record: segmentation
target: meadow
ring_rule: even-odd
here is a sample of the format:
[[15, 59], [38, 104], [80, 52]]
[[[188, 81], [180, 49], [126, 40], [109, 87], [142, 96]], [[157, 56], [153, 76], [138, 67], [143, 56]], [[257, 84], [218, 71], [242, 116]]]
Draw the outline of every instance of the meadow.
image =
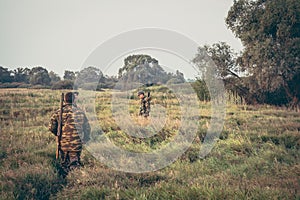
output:
[[[191, 146], [176, 161], [165, 167], [155, 171], [139, 173], [118, 171], [111, 168], [96, 158], [85, 148], [82, 153], [82, 162], [84, 166], [80, 169], [70, 172], [67, 177], [63, 178], [58, 164], [55, 159], [55, 152], [56, 148], [55, 137], [49, 132], [47, 128], [51, 114], [58, 108], [61, 91], [25, 89], [1, 89], [0, 94], [0, 125], [1, 129], [0, 140], [0, 199], [179, 199], [300, 199], [300, 113], [282, 108], [266, 105], [247, 105], [242, 102], [235, 102], [227, 101], [226, 116], [223, 130], [210, 153], [204, 158], [199, 158], [199, 152], [207, 130], [210, 125], [211, 106], [210, 102], [200, 102], [198, 126], [196, 136]], [[160, 87], [152, 87], [151, 92], [153, 105], [161, 106], [166, 110], [165, 124], [154, 136], [147, 138], [140, 138], [127, 135], [114, 119], [111, 109], [112, 90], [97, 92], [95, 105], [85, 108], [87, 110], [95, 108], [98, 120], [89, 122], [92, 124], [99, 123], [102, 129], [93, 129], [91, 136], [94, 140], [104, 136], [110, 139], [115, 145], [127, 150], [135, 152], [149, 152], [159, 149], [171, 141], [180, 125], [180, 108], [175, 96]], [[128, 98], [129, 104], [129, 111], [134, 123], [149, 123], [142, 120], [137, 116], [139, 104], [134, 90]], [[104, 152], [106, 147], [101, 147]]]

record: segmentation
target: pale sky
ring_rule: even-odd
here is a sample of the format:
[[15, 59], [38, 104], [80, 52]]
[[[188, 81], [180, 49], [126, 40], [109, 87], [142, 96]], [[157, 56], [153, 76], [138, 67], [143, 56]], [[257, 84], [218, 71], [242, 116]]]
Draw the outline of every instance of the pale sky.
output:
[[[118, 1], [116, 0], [89, 0], [85, 1], [73, 0], [53, 0], [49, 1], [41, 0], [28, 0], [24, 1], [10, 0], [0, 0], [0, 66], [7, 67], [11, 69], [18, 67], [27, 67], [42, 66], [57, 73], [62, 77], [64, 70], [79, 71], [87, 58], [99, 45], [117, 35], [124, 32], [147, 27], [153, 27], [175, 31], [188, 37], [200, 45], [211, 44], [221, 41], [227, 42], [235, 51], [240, 51], [242, 47], [240, 40], [234, 37], [231, 31], [226, 28], [225, 23], [225, 18], [229, 9], [233, 3], [233, 0], [191, 0], [187, 1], [179, 0], [151, 0], [153, 1], [137, 0]], [[163, 65], [171, 65], [170, 56], [159, 55], [154, 53], [155, 57]], [[122, 65], [122, 58], [119, 58], [119, 65]]]

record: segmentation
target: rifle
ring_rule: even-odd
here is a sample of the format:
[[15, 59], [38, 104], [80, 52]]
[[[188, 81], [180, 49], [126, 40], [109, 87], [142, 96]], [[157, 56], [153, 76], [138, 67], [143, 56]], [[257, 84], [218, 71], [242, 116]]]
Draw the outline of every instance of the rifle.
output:
[[151, 99], [150, 95], [150, 91], [148, 91], [147, 100], [147, 115], [149, 115], [150, 109], [150, 103]]
[[60, 158], [59, 157], [61, 146], [60, 139], [61, 141], [62, 129], [62, 119], [63, 107], [64, 93], [61, 94], [60, 105], [60, 109], [58, 123], [58, 128], [56, 138], [57, 147], [56, 152], [56, 159]]

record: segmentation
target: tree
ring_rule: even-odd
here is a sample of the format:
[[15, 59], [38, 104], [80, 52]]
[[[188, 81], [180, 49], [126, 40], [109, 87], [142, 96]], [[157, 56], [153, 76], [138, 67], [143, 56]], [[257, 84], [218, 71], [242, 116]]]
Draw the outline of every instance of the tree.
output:
[[175, 77], [176, 78], [178, 83], [184, 83], [185, 81], [184, 74], [178, 70], [176, 70]]
[[300, 75], [300, 68], [299, 64], [300, 60], [300, 0], [235, 0], [233, 5], [230, 9], [226, 20], [226, 24], [241, 41], [245, 47], [243, 53], [238, 60], [241, 66], [244, 66], [251, 78], [248, 86], [250, 91], [258, 93], [261, 92], [274, 92], [283, 89], [292, 106], [299, 104], [299, 92], [300, 84], [295, 82]]
[[30, 84], [35, 85], [49, 85], [51, 81], [51, 80], [48, 73], [47, 69], [44, 68], [39, 66], [40, 67], [35, 67], [31, 69], [30, 74], [30, 78], [29, 80]]
[[158, 61], [150, 56], [148, 55], [139, 54], [137, 55], [131, 55], [125, 58], [124, 61], [124, 65], [123, 67], [119, 69], [119, 78], [122, 77], [123, 74], [130, 71], [136, 67], [140, 65], [146, 64], [147, 63], [151, 63], [155, 64], [156, 62], [158, 65]]
[[105, 81], [103, 83], [99, 83], [98, 86], [98, 88], [110, 88], [110, 89], [114, 88], [117, 82], [118, 82], [118, 78], [115, 76], [109, 76], [107, 75], [103, 78], [105, 78]]
[[13, 77], [11, 76], [11, 72], [7, 69], [9, 68], [5, 68], [1, 66], [0, 67], [0, 82], [4, 83], [8, 82], [12, 82], [13, 81]]
[[191, 85], [194, 89], [199, 99], [199, 100], [204, 101], [209, 101], [210, 99], [210, 94], [206, 84], [204, 81], [205, 80], [198, 79], [197, 80], [192, 82]]
[[52, 85], [57, 82], [61, 80], [61, 78], [57, 75], [59, 74], [54, 73], [56, 72], [50, 71], [49, 74], [49, 76], [51, 80], [51, 85]]
[[17, 82], [29, 83], [30, 69], [28, 68], [24, 68], [20, 67], [18, 68], [13, 70], [13, 73], [14, 81]]
[[[216, 78], [222, 79], [225, 85], [225, 89], [236, 92], [240, 95], [244, 96], [249, 96], [248, 89], [243, 86], [243, 80], [238, 73], [245, 70], [238, 64], [237, 55], [231, 47], [227, 43], [223, 42], [218, 42], [220, 43], [215, 43], [211, 45], [204, 45], [203, 47], [199, 47], [196, 55], [193, 61], [200, 69], [205, 75], [208, 66], [211, 66], [206, 62], [209, 62], [206, 57], [209, 56], [213, 61], [216, 68]], [[198, 77], [203, 78], [204, 77]]]
[[237, 63], [237, 55], [233, 50], [227, 43], [223, 42], [219, 42], [212, 45], [204, 45], [203, 47], [199, 47], [197, 53], [195, 57], [192, 61], [198, 66], [203, 73], [207, 70], [206, 68], [208, 67], [207, 62], [208, 62], [207, 57], [208, 56], [212, 59], [216, 67], [217, 72], [216, 74], [217, 78], [225, 79], [231, 77], [239, 78], [238, 71], [240, 71], [240, 67]]
[[[207, 83], [203, 80], [207, 80], [212, 76], [218, 79], [222, 79], [226, 90], [235, 92], [244, 97], [249, 102], [251, 102], [248, 89], [243, 86], [243, 79], [239, 75], [239, 71], [243, 71], [237, 62], [237, 55], [234, 51], [229, 45], [224, 42], [220, 42], [210, 45], [199, 46], [197, 53], [195, 57], [192, 61], [198, 66], [202, 76], [199, 76], [195, 83], [193, 85], [198, 95], [199, 99], [203, 100], [204, 99], [209, 99], [209, 96], [206, 91], [207, 87], [202, 85]], [[211, 65], [215, 65], [215, 69], [211, 69]], [[206, 73], [210, 70], [210, 73]], [[205, 77], [206, 75], [209, 75], [205, 78]], [[213, 63], [210, 62], [213, 61]]]
[[75, 80], [76, 78], [76, 76], [74, 72], [73, 71], [65, 70], [63, 78], [65, 80]]
[[76, 83], [76, 85], [82, 85], [86, 83], [95, 83], [104, 82], [105, 77], [104, 76], [101, 70], [95, 67], [90, 66], [90, 67], [85, 68], [80, 71], [77, 76]]
[[237, 63], [237, 55], [234, 51], [228, 44], [224, 42], [219, 42], [221, 43], [216, 43], [210, 46], [205, 44], [204, 48], [208, 54], [212, 59], [214, 62], [217, 68], [218, 72], [218, 76], [223, 79], [230, 77], [232, 77], [239, 78], [238, 71], [240, 71], [239, 65]]
[[143, 84], [144, 85], [163, 84], [167, 83], [170, 79], [174, 79], [170, 83], [176, 84], [185, 82], [184, 75], [177, 70], [176, 74], [168, 73], [159, 65], [157, 60], [148, 55], [139, 54], [137, 55], [130, 55], [124, 59], [124, 66], [119, 69], [119, 82], [118, 87], [126, 87], [128, 90], [131, 86], [133, 88], [137, 85]]

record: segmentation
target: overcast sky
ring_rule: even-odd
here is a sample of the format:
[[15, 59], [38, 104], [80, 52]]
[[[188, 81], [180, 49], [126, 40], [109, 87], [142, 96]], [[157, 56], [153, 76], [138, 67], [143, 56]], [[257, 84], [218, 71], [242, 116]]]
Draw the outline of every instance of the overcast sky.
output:
[[[123, 32], [146, 27], [153, 27], [172, 30], [182, 34], [192, 39], [200, 45], [211, 44], [221, 41], [225, 41], [238, 52], [243, 48], [240, 42], [225, 25], [225, 18], [230, 7], [233, 3], [233, 0], [191, 0], [187, 1], [179, 0], [129, 0], [125, 1], [119, 0], [91, 0], [87, 1], [71, 0], [62, 1], [58, 0], [45, 1], [41, 0], [28, 0], [24, 1], [10, 0], [0, 0], [0, 23], [1, 27], [0, 36], [0, 65], [12, 69], [18, 67], [27, 67], [42, 66], [61, 75], [66, 70], [78, 71], [81, 67], [91, 52], [104, 42]], [[164, 60], [161, 64], [166, 65], [171, 61]], [[160, 61], [159, 54], [154, 53], [156, 58]], [[164, 58], [168, 59], [166, 55]]]

